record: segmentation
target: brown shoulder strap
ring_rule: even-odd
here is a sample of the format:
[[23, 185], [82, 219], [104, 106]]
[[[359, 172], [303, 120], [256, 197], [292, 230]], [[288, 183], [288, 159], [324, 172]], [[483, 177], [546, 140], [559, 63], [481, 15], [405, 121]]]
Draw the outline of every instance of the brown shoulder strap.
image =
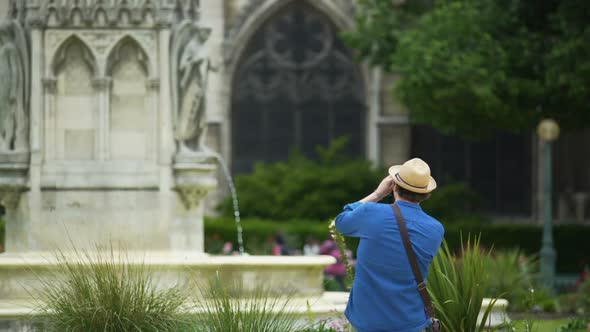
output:
[[433, 305], [427, 289], [427, 286], [423, 279], [418, 263], [416, 256], [412, 248], [407, 227], [400, 210], [396, 204], [391, 204], [393, 209], [396, 217], [400, 232], [409, 261], [418, 286], [418, 290], [424, 303], [426, 312], [429, 317], [433, 318], [435, 317], [435, 313]]

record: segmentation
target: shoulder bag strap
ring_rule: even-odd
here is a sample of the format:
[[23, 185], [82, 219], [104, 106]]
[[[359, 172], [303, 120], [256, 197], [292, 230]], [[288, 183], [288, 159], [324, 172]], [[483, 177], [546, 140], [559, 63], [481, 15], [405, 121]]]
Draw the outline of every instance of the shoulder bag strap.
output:
[[396, 204], [391, 204], [395, 214], [400, 232], [409, 261], [415, 278], [417, 283], [419, 293], [424, 303], [427, 315], [431, 318], [435, 318], [435, 313], [433, 305], [427, 289], [427, 286], [423, 279], [418, 263], [416, 256], [412, 248], [407, 227], [400, 210]]

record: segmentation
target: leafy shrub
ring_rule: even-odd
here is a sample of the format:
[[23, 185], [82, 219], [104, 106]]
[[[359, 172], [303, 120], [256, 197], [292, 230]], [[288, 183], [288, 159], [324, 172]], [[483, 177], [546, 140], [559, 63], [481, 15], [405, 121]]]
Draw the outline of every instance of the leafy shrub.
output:
[[177, 287], [164, 290], [156, 290], [149, 273], [143, 264], [131, 265], [123, 254], [116, 256], [112, 251], [108, 253], [99, 253], [93, 254], [76, 252], [74, 257], [61, 253], [57, 253], [58, 266], [49, 279], [40, 278], [39, 310], [45, 318], [43, 324], [44, 331], [98, 332], [155, 331], [179, 331], [188, 327], [188, 322], [183, 320], [180, 310], [185, 301], [185, 297]]
[[566, 325], [560, 328], [558, 332], [584, 332], [588, 331], [588, 329], [590, 322], [590, 317], [588, 318], [574, 318], [570, 319]]
[[489, 296], [498, 296], [504, 293], [503, 297], [512, 302], [514, 291], [520, 289], [527, 291], [532, 287], [532, 273], [537, 260], [530, 260], [526, 257], [517, 249], [511, 250], [497, 251], [488, 259], [486, 270], [493, 271], [494, 277], [490, 279], [487, 292]]
[[[344, 152], [347, 142], [344, 137], [333, 141], [329, 147], [317, 147], [317, 153], [320, 158], [316, 161], [307, 158], [296, 152], [286, 161], [269, 164], [257, 164], [252, 174], [237, 176], [235, 180], [239, 199], [241, 216], [282, 221], [293, 219], [327, 220], [334, 217], [341, 212], [343, 205], [362, 198], [373, 191], [387, 173], [386, 169], [374, 168], [369, 161], [349, 158]], [[440, 187], [432, 197], [423, 204], [425, 211], [446, 222], [452, 222], [465, 219], [479, 222], [485, 218], [476, 213], [481, 204], [480, 196], [461, 183]], [[227, 216], [233, 216], [232, 201], [228, 198], [220, 206], [221, 212]]]
[[558, 295], [558, 300], [560, 308], [560, 311], [564, 313], [576, 314], [577, 310], [577, 294], [573, 292], [570, 292]]
[[523, 287], [523, 285], [515, 286], [506, 296], [509, 300], [509, 310], [513, 312], [556, 312], [558, 309], [558, 300], [553, 296], [551, 291], [545, 287], [537, 283], [533, 283], [527, 288]]
[[[369, 161], [348, 158], [344, 150], [347, 143], [346, 139], [342, 138], [333, 141], [328, 148], [317, 147], [319, 160], [315, 161], [307, 158], [298, 153], [293, 153], [287, 161], [270, 164], [258, 164], [252, 174], [237, 176], [235, 180], [240, 203], [241, 216], [283, 221], [293, 219], [305, 219], [323, 221], [334, 217], [341, 211], [343, 206], [353, 200], [360, 199], [373, 191], [379, 183], [381, 179], [387, 175], [387, 171], [375, 169]], [[228, 216], [234, 215], [229, 198], [221, 205], [221, 211]]]
[[550, 291], [538, 283], [536, 276], [538, 272], [539, 264], [535, 256], [529, 257], [522, 254], [520, 250], [516, 249], [496, 251], [490, 258], [487, 264], [486, 271], [493, 271], [493, 278], [490, 278], [487, 292], [488, 296], [497, 297], [501, 296], [509, 301], [509, 310], [519, 312], [524, 312], [532, 310], [541, 310], [545, 312], [555, 312], [557, 309], [557, 300], [552, 296]]
[[483, 216], [477, 212], [481, 207], [481, 197], [476, 193], [470, 189], [463, 183], [456, 183], [440, 187], [436, 190], [430, 198], [421, 204], [424, 211], [438, 219], [446, 225], [466, 220], [470, 220], [473, 223], [478, 223], [484, 220]]

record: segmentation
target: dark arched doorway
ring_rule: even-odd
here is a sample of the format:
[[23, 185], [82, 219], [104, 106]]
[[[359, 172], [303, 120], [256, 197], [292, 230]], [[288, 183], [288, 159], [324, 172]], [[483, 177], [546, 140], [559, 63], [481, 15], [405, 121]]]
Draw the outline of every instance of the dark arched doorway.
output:
[[251, 40], [242, 57], [233, 81], [232, 110], [232, 168], [235, 173], [249, 172], [256, 162], [273, 162], [287, 159], [293, 148], [314, 159], [316, 145], [329, 145], [331, 140], [343, 136], [349, 136], [348, 154], [361, 157], [364, 153], [364, 132], [365, 122], [364, 91], [359, 69], [352, 59], [350, 51], [339, 38], [337, 30], [330, 20], [304, 1], [293, 1], [263, 24]]

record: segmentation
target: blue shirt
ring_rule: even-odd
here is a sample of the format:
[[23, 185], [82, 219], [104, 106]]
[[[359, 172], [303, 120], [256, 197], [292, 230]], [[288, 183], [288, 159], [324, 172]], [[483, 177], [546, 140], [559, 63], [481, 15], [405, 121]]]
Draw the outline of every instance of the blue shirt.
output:
[[[345, 205], [343, 212], [336, 219], [336, 227], [343, 235], [361, 238], [357, 253], [357, 263], [355, 277], [345, 314], [353, 326], [360, 332], [417, 332], [429, 326], [429, 320], [424, 309], [424, 305], [417, 289], [417, 285], [408, 260], [393, 210], [390, 205], [375, 203], [357, 203]], [[425, 213], [418, 204], [401, 201], [398, 204], [406, 222], [413, 249], [417, 257], [419, 266], [426, 281], [429, 266], [438, 251], [444, 236], [444, 228], [439, 222]]]

